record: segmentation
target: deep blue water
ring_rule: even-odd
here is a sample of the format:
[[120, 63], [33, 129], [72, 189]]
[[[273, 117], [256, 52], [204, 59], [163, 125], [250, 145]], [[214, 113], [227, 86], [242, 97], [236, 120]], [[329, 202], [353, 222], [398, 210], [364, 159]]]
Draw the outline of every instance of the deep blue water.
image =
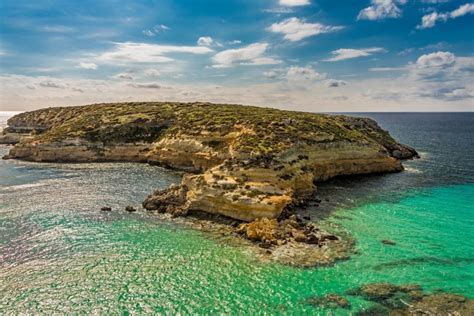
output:
[[396, 139], [400, 142], [414, 147], [419, 153], [422, 158], [404, 162], [405, 172], [380, 176], [367, 176], [333, 180], [320, 186], [321, 195], [332, 196], [333, 200], [329, 203], [331, 208], [338, 203], [345, 205], [354, 202], [364, 203], [370, 200], [397, 198], [410, 192], [415, 189], [458, 184], [474, 184], [474, 113], [347, 113], [351, 115], [373, 118]]

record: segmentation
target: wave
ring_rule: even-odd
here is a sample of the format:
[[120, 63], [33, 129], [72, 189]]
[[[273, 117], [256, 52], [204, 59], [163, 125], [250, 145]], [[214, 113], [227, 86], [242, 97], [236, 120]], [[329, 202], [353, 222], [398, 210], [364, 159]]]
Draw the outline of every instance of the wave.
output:
[[17, 185], [5, 186], [7, 187], [0, 188], [0, 192], [11, 191], [16, 191], [34, 188], [44, 186], [50, 185], [50, 181], [39, 181], [41, 182], [32, 183]]
[[413, 167], [405, 166], [405, 170], [403, 171], [410, 173], [419, 174], [424, 172], [418, 169]]
[[427, 152], [418, 152], [419, 155], [421, 159], [428, 159], [426, 158], [430, 157], [431, 153]]

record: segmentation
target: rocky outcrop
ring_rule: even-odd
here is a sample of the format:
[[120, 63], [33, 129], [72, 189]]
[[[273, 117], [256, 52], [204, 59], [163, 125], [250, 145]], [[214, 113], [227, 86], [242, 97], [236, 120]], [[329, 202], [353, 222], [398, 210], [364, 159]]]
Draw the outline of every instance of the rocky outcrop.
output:
[[5, 132], [1, 134], [0, 135], [0, 144], [9, 145], [14, 145], [18, 143], [19, 143], [23, 136], [24, 137], [28, 135], [29, 134], [11, 133]]
[[91, 105], [78, 107], [52, 108], [19, 114], [8, 121], [9, 129], [18, 132], [30, 131], [33, 137], [19, 141], [6, 157], [40, 162], [84, 162], [123, 161], [146, 162], [189, 172], [183, 179], [179, 187], [153, 193], [143, 204], [146, 209], [169, 212], [175, 215], [196, 211], [215, 213], [243, 221], [251, 221], [261, 218], [278, 219], [285, 210], [306, 200], [315, 191], [315, 183], [338, 176], [402, 171], [403, 167], [400, 160], [417, 156], [416, 151], [398, 143], [374, 121], [369, 119], [285, 111], [273, 109], [232, 105], [218, 105], [206, 103], [121, 103]]
[[[192, 210], [203, 210], [213, 213], [217, 213], [245, 221], [251, 221], [257, 218], [278, 218], [285, 208], [305, 200], [312, 195], [315, 189], [315, 182], [329, 179], [333, 177], [345, 175], [395, 172], [404, 170], [399, 160], [385, 155], [374, 149], [347, 143], [304, 146], [293, 148], [279, 156], [263, 156], [246, 159], [230, 159], [198, 175], [188, 175], [184, 177], [181, 185], [187, 192], [186, 207]], [[156, 193], [147, 199], [159, 200], [160, 191]], [[150, 210], [154, 209], [146, 200], [143, 206]]]
[[184, 215], [189, 211], [187, 196], [187, 190], [182, 186], [176, 186], [174, 185], [164, 190], [159, 190], [154, 193], [148, 197], [146, 201], [143, 202], [143, 207], [148, 210], [153, 210], [159, 213], [168, 213], [175, 216]]
[[3, 159], [18, 159], [37, 162], [73, 162], [77, 163], [96, 162], [147, 162], [146, 154], [150, 149], [150, 144], [144, 143], [120, 143], [105, 145], [102, 143], [92, 142], [78, 138], [75, 139], [67, 139], [59, 141], [45, 142], [37, 142], [33, 140], [21, 141], [15, 145]]
[[295, 214], [286, 219], [279, 221], [275, 219], [261, 218], [249, 223], [245, 223], [240, 225], [237, 232], [243, 235], [248, 239], [259, 242], [261, 247], [268, 248], [274, 245], [280, 245], [292, 242], [298, 242], [317, 245], [321, 247], [332, 241], [337, 241], [341, 238], [323, 231], [311, 223], [302, 223]]
[[[184, 217], [183, 214], [170, 213], [165, 209], [160, 209], [159, 213], [152, 214], [157, 218], [182, 225], [205, 232], [209, 238], [216, 239], [229, 245], [234, 245], [263, 262], [275, 262], [290, 266], [311, 268], [317, 266], [325, 266], [335, 263], [336, 261], [348, 259], [353, 252], [354, 240], [345, 234], [338, 237], [319, 228], [314, 224], [301, 219], [294, 214], [283, 220], [262, 218], [249, 223], [239, 221], [225, 216], [199, 211], [188, 211]], [[180, 202], [171, 197], [171, 203]], [[173, 191], [178, 187], [174, 187], [167, 192]]]
[[358, 315], [457, 315], [466, 316], [474, 314], [474, 300], [465, 297], [461, 295], [441, 292], [429, 293], [424, 292], [421, 287], [415, 284], [410, 284], [398, 286], [390, 283], [374, 283], [365, 285], [358, 289], [352, 290], [347, 294], [358, 296], [375, 303], [371, 308], [359, 311]]
[[363, 118], [346, 116], [341, 116], [341, 120], [345, 121], [345, 126], [350, 129], [354, 129], [370, 137], [376, 141], [380, 144], [389, 152], [392, 157], [399, 159], [409, 159], [415, 157], [419, 158], [418, 154], [416, 150], [406, 145], [400, 144], [393, 139], [388, 132], [380, 128], [376, 121], [367, 118]]

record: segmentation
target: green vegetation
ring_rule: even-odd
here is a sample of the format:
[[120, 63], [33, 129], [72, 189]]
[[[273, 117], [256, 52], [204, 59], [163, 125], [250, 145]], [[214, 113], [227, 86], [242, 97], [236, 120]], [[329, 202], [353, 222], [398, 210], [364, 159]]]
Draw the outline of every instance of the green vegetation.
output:
[[[312, 145], [312, 144], [339, 141], [355, 142], [361, 144], [380, 143], [397, 144], [388, 134], [383, 132], [373, 120], [310, 113], [286, 111], [268, 108], [226, 104], [192, 103], [144, 102], [136, 103], [99, 104], [73, 107], [49, 108], [17, 115], [8, 122], [10, 126], [34, 126], [43, 133], [38, 136], [38, 141], [53, 141], [77, 137], [105, 143], [126, 142], [154, 142], [162, 137], [177, 136], [196, 136], [211, 135], [218, 138], [233, 132], [241, 132], [233, 143], [234, 150], [264, 154], [274, 154], [282, 151], [297, 143]], [[228, 147], [226, 141], [217, 139], [203, 143], [217, 150]]]

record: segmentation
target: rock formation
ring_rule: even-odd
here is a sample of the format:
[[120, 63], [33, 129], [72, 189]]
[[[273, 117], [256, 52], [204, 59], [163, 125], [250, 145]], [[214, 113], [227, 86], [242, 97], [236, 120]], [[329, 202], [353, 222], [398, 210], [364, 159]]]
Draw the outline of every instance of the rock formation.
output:
[[415, 284], [408, 284], [399, 286], [388, 283], [374, 283], [365, 285], [360, 288], [349, 291], [348, 294], [359, 296], [376, 304], [368, 309], [360, 311], [357, 315], [455, 315], [466, 316], [474, 314], [474, 300], [461, 295], [442, 292], [428, 293], [424, 292], [420, 286]]
[[278, 219], [287, 208], [302, 202], [312, 195], [316, 183], [333, 177], [345, 175], [395, 172], [404, 170], [400, 160], [417, 156], [416, 150], [398, 143], [372, 119], [286, 111], [266, 108], [232, 105], [220, 105], [205, 103], [164, 103], [135, 103], [101, 104], [73, 107], [52, 108], [18, 114], [9, 120], [6, 133], [31, 133], [31, 137], [24, 138], [12, 148], [6, 158], [45, 162], [91, 162], [114, 161], [146, 162], [188, 172], [179, 186], [153, 193], [143, 204], [146, 209], [168, 212], [180, 215], [195, 210], [216, 213], [243, 221], [251, 221], [261, 218]]

